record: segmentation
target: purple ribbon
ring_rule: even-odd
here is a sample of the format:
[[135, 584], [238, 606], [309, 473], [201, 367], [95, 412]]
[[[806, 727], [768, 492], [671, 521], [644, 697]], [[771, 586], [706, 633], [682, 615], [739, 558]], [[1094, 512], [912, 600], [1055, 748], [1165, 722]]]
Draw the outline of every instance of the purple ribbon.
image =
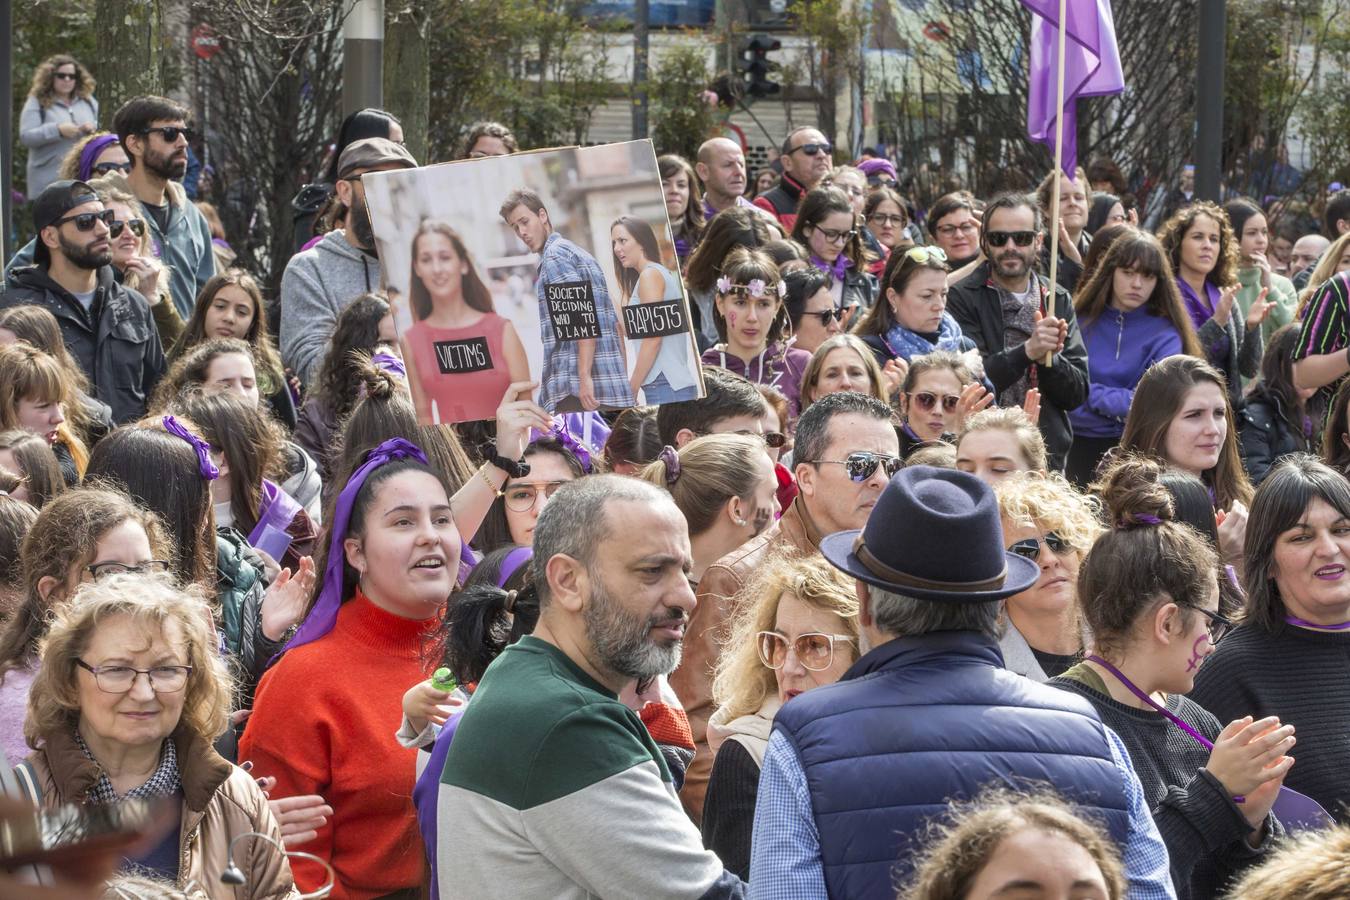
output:
[[502, 561], [496, 584], [500, 588], [504, 588], [505, 583], [518, 571], [521, 566], [527, 563], [532, 559], [533, 551], [531, 546], [521, 546], [510, 551]]
[[836, 281], [843, 282], [850, 262], [846, 256], [841, 252], [832, 263], [828, 263], [813, 253], [810, 256], [810, 261], [816, 268], [831, 275]]
[[269, 527], [278, 532], [286, 532], [302, 508], [298, 502], [272, 481], [263, 478], [261, 488], [261, 497], [257, 523], [248, 536], [248, 542], [251, 546], [258, 547]]
[[218, 468], [211, 459], [209, 445], [198, 437], [190, 432], [171, 415], [165, 415], [161, 421], [165, 431], [188, 442], [193, 448], [197, 456], [199, 472], [202, 478], [209, 481], [217, 479], [220, 473]]
[[381, 370], [393, 374], [406, 381], [407, 377], [406, 368], [402, 360], [391, 354], [383, 352], [376, 352], [371, 357], [371, 362]]
[[425, 455], [417, 446], [402, 438], [391, 438], [370, 451], [362, 465], [355, 470], [337, 499], [333, 520], [330, 525], [330, 540], [321, 590], [310, 611], [284, 650], [289, 650], [321, 638], [332, 630], [342, 601], [345, 555], [343, 544], [347, 536], [352, 512], [356, 497], [370, 474], [383, 465], [401, 459], [412, 459], [423, 464], [429, 464]]
[[[577, 458], [585, 472], [589, 474], [593, 472], [592, 458], [596, 452], [592, 447], [602, 447], [607, 440], [610, 430], [607, 424], [595, 413], [567, 413], [553, 418], [553, 426], [549, 431], [531, 430], [531, 441], [541, 437], [551, 437], [556, 439]], [[582, 439], [578, 440], [572, 433], [573, 428], [581, 431]]]
[[1149, 514], [1133, 514], [1122, 518], [1119, 523], [1121, 528], [1128, 528], [1146, 526], [1159, 526], [1164, 523], [1159, 517]]
[[78, 167], [79, 180], [87, 181], [91, 178], [95, 161], [102, 151], [111, 144], [119, 142], [116, 134], [105, 134], [93, 138], [86, 143], [81, 152]]
[[1341, 631], [1350, 630], [1350, 622], [1342, 622], [1329, 625], [1324, 625], [1315, 623], [1295, 617], [1291, 615], [1286, 615], [1283, 620], [1288, 624], [1306, 628], [1329, 631]]

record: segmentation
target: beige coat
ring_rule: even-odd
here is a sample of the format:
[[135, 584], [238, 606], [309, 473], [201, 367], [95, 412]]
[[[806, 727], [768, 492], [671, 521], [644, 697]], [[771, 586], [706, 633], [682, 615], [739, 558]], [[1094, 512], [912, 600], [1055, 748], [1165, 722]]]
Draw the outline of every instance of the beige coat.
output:
[[[281, 900], [299, 897], [287, 859], [265, 841], [248, 838], [237, 843], [234, 859], [248, 881], [236, 888], [222, 883], [231, 837], [254, 830], [280, 840], [280, 829], [261, 790], [247, 773], [221, 758], [208, 742], [182, 726], [173, 734], [184, 798], [180, 827], [178, 888], [199, 891], [214, 900]], [[86, 757], [73, 738], [73, 728], [45, 736], [41, 748], [28, 757], [36, 783], [41, 786], [43, 808], [84, 801], [99, 777], [100, 766]]]

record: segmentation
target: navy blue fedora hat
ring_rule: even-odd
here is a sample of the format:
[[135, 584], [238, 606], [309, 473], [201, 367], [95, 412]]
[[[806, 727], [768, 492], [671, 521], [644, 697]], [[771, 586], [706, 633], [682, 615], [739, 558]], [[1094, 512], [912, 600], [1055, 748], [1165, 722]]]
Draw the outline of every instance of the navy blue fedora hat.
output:
[[918, 466], [900, 470], [882, 492], [863, 529], [830, 534], [821, 541], [820, 550], [829, 563], [868, 584], [908, 597], [941, 602], [966, 603], [992, 601], [1015, 595], [1031, 587], [1040, 576], [1038, 564], [1005, 550], [999, 507], [993, 491], [975, 476], [957, 470]]

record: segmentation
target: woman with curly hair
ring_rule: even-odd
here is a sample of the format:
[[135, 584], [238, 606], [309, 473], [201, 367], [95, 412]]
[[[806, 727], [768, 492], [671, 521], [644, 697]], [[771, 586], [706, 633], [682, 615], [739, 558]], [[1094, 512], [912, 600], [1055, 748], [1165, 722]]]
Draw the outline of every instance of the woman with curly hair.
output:
[[20, 114], [19, 138], [28, 151], [27, 172], [27, 194], [31, 199], [56, 179], [63, 158], [79, 138], [94, 132], [98, 119], [99, 105], [94, 93], [96, 83], [87, 70], [72, 56], [60, 54], [45, 59], [35, 71], [28, 97]]
[[1266, 303], [1264, 297], [1254, 300], [1243, 322], [1240, 307], [1234, 315], [1238, 290], [1239, 243], [1223, 209], [1208, 201], [1198, 201], [1177, 212], [1161, 227], [1159, 239], [1168, 255], [1186, 309], [1194, 326], [1206, 359], [1224, 375], [1233, 404], [1240, 407], [1242, 399], [1242, 376], [1253, 378], [1257, 376], [1263, 349], [1260, 328], [1273, 304]]

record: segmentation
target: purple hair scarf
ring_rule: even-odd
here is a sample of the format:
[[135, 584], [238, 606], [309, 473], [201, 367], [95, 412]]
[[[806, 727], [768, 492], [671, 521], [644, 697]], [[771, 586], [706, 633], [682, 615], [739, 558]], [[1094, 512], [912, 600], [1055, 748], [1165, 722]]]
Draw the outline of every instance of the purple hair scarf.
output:
[[110, 145], [118, 142], [118, 136], [111, 134], [105, 134], [91, 139], [83, 148], [80, 155], [78, 167], [79, 180], [87, 181], [91, 178], [95, 161], [100, 154]]

